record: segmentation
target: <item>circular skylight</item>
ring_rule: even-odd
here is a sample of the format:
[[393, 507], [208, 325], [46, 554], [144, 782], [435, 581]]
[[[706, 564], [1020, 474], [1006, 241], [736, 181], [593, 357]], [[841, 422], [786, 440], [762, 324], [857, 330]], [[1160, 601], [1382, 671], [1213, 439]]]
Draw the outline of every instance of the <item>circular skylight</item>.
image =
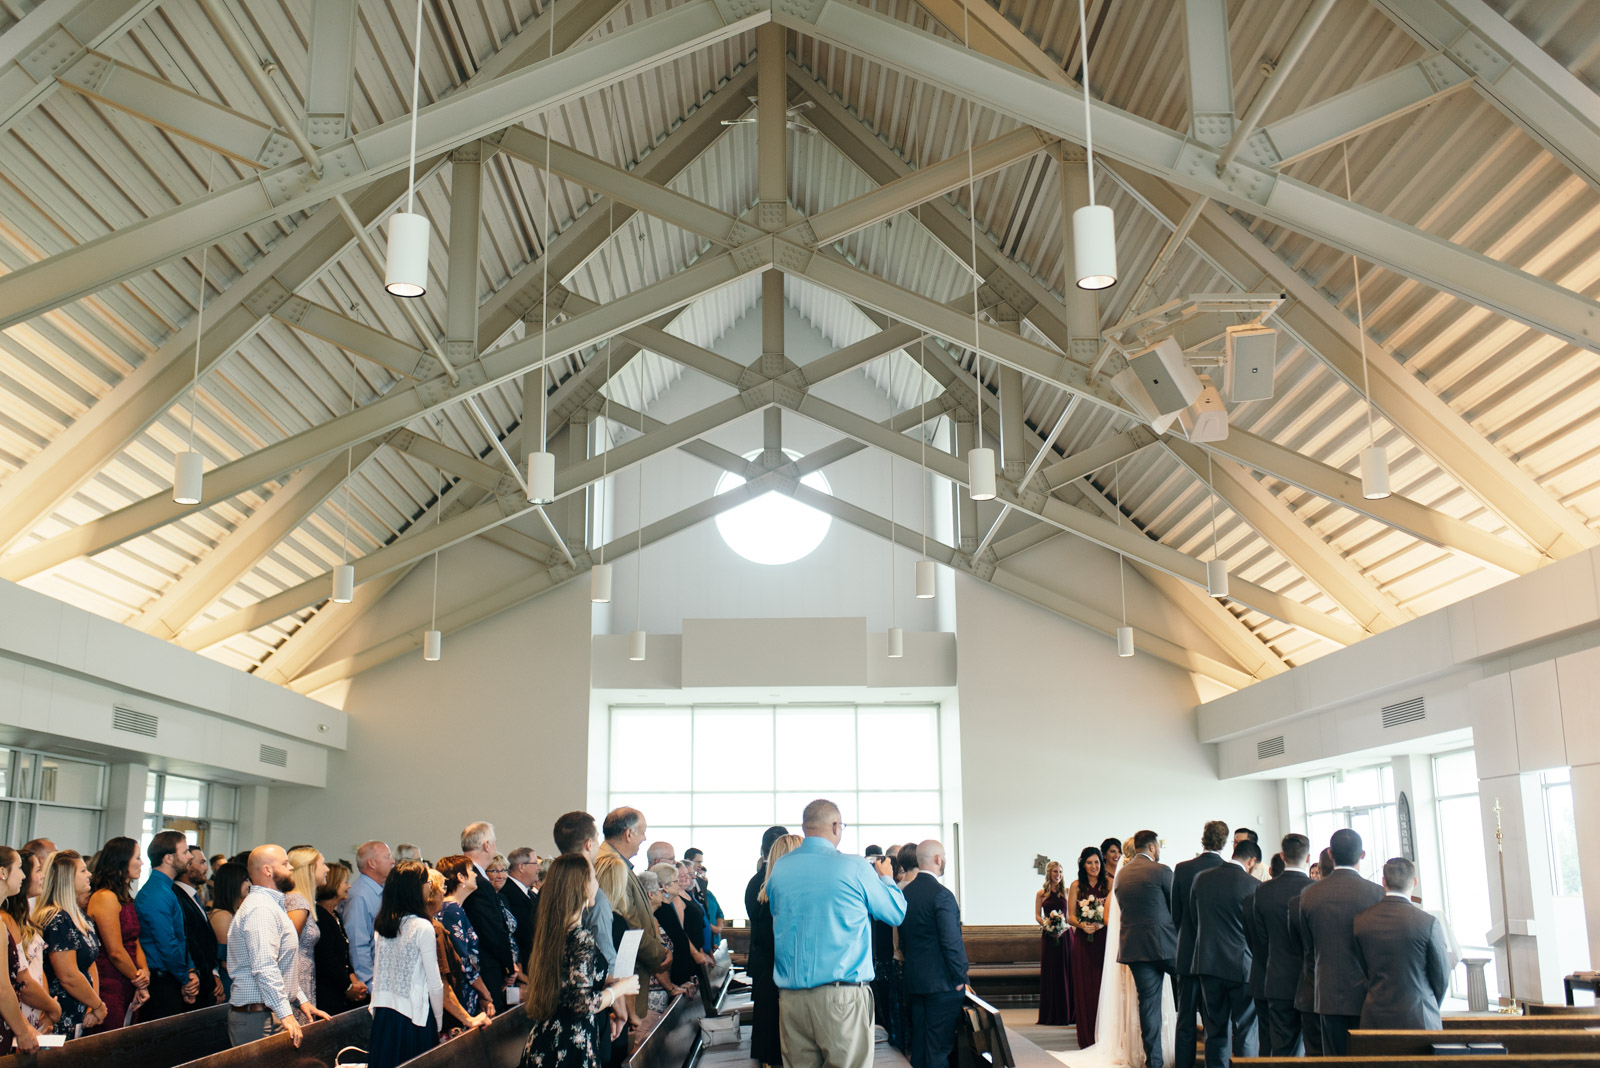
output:
[[[831, 517], [780, 492], [770, 491], [715, 517], [718, 530], [729, 547], [746, 559], [759, 564], [778, 565], [800, 560], [816, 549], [831, 527]], [[747, 479], [733, 472], [725, 472], [718, 480], [715, 492], [721, 494], [743, 485]], [[818, 471], [802, 476], [802, 485], [831, 495], [831, 488], [825, 476]], [[759, 450], [745, 454], [745, 460], [752, 460], [761, 455]], [[800, 453], [785, 449], [786, 455], [795, 460], [800, 459]]]

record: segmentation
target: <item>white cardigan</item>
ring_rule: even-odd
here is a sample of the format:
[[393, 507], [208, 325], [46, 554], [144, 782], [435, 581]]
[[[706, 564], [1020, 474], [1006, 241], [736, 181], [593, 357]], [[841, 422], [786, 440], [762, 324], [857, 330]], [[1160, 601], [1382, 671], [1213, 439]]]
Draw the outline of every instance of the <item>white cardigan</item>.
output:
[[389, 1008], [405, 1015], [418, 1027], [426, 1026], [430, 1009], [436, 1026], [443, 1030], [443, 987], [438, 968], [435, 932], [432, 923], [418, 915], [403, 917], [397, 936], [391, 939], [376, 933], [374, 939], [375, 950], [370, 1009]]

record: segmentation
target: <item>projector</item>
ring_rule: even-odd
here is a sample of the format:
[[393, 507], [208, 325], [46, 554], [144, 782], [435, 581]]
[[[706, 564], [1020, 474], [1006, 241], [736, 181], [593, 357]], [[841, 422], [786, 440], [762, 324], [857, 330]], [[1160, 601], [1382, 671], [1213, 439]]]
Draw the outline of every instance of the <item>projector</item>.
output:
[[1189, 406], [1197, 400], [1202, 390], [1200, 379], [1190, 367], [1179, 343], [1168, 337], [1149, 350], [1131, 358], [1128, 363], [1139, 379], [1156, 411], [1163, 415], [1176, 412]]
[[1230, 402], [1237, 404], [1249, 401], [1272, 399], [1274, 391], [1274, 377], [1277, 331], [1267, 327], [1250, 325], [1228, 327], [1226, 331], [1226, 358], [1224, 378], [1224, 389]]

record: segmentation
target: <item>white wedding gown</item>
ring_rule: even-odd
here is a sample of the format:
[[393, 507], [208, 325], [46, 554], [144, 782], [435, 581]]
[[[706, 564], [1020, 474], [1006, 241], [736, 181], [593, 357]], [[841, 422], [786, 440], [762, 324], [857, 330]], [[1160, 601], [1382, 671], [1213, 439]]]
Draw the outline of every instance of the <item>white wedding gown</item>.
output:
[[[1096, 1023], [1096, 1043], [1084, 1050], [1052, 1053], [1054, 1057], [1073, 1068], [1145, 1068], [1146, 1061], [1139, 1021], [1138, 999], [1130, 969], [1116, 961], [1120, 927], [1119, 908], [1114, 893], [1108, 902], [1106, 926], [1101, 936], [1108, 939]], [[1165, 1066], [1174, 1062], [1176, 1012], [1171, 984], [1169, 980], [1162, 983], [1161, 1047]]]

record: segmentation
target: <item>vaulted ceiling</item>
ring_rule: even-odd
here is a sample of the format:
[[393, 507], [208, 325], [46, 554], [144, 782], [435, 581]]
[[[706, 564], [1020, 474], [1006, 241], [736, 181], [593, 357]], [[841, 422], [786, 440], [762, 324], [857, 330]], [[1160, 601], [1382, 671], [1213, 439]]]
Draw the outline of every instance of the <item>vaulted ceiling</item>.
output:
[[[1115, 211], [1122, 282], [1093, 302], [1071, 285], [1065, 210], [1085, 193], [1077, 10], [1052, 0], [786, 0], [424, 1], [415, 209], [433, 221], [431, 291], [409, 303], [383, 293], [385, 220], [405, 203], [415, 8], [402, 0], [5, 0], [0, 25], [0, 575], [302, 690], [328, 682], [315, 659], [429, 551], [473, 537], [497, 538], [529, 559], [493, 603], [442, 606], [448, 629], [464, 626], [584, 571], [589, 548], [532, 510], [514, 471], [543, 380], [552, 424], [591, 417], [603, 394], [629, 433], [606, 461], [608, 475], [666, 447], [753, 475], [750, 488], [797, 492], [793, 469], [749, 469], [699, 436], [757, 408], [825, 423], [842, 439], [817, 465], [864, 445], [914, 456], [923, 416], [981, 417], [1005, 462], [999, 511], [968, 516], [939, 560], [1102, 630], [1103, 612], [1009, 570], [1005, 560], [1052, 537], [1085, 537], [1120, 552], [1214, 640], [1227, 659], [1203, 656], [1137, 618], [1141, 648], [1233, 687], [1246, 684], [1600, 542], [1600, 245], [1600, 10], [1511, 0], [1096, 0], [1087, 5], [1098, 201]], [[1282, 292], [1274, 397], [1231, 406], [1229, 438], [1204, 445], [1148, 429], [1109, 384], [1118, 363], [1098, 334], [1133, 313], [1194, 293]], [[802, 373], [774, 358], [744, 369], [709, 350], [733, 322], [781, 294], [840, 350]], [[908, 412], [888, 424], [824, 403], [810, 389], [820, 377], [862, 369]], [[648, 417], [652, 402], [685, 373], [723, 382], [729, 399], [664, 428]], [[172, 459], [191, 442], [207, 459], [206, 497], [198, 508], [171, 503]], [[1364, 501], [1356, 471], [1369, 434], [1388, 451], [1395, 496]], [[409, 619], [340, 670], [356, 671], [418, 645], [423, 621]], [[1216, 490], [1216, 548], [1234, 576], [1228, 600], [1205, 595], [1203, 561], [1212, 554], [1212, 483]], [[328, 603], [329, 571], [348, 555], [362, 582], [355, 605]], [[601, 469], [563, 456], [558, 490], [580, 495]], [[688, 502], [660, 534], [709, 517], [717, 502]], [[881, 515], [836, 503], [837, 517], [888, 534]], [[1359, 259], [1365, 343], [1358, 332], [1353, 254]], [[964, 480], [960, 458], [939, 455], [934, 468]]]

